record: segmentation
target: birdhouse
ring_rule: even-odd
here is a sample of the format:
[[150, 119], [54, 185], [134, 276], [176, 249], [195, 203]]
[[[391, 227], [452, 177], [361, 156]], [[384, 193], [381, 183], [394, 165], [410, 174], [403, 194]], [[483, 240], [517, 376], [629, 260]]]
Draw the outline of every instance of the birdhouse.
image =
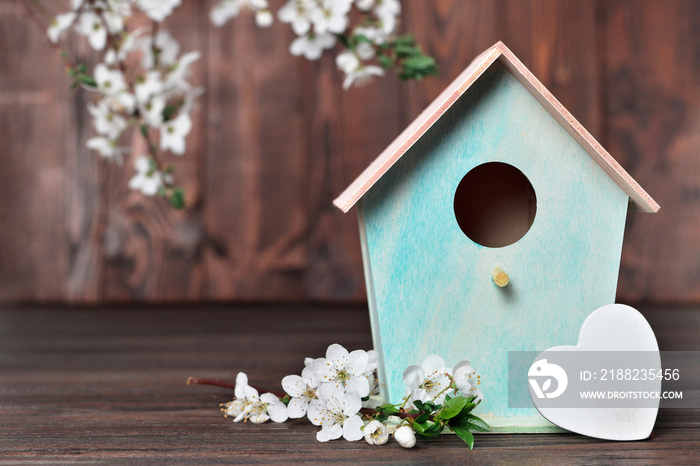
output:
[[503, 430], [538, 430], [548, 423], [534, 410], [508, 407], [508, 351], [538, 351], [557, 345], [575, 345], [582, 322], [592, 311], [615, 300], [627, 208], [644, 212], [658, 212], [659, 206], [549, 92], [503, 43], [499, 42], [480, 55], [405, 129], [333, 203], [345, 213], [356, 205], [374, 344], [380, 356], [382, 395], [395, 404], [404, 397], [403, 370], [432, 353], [441, 354], [449, 365], [467, 357], [480, 375], [486, 401], [478, 408], [495, 428]]

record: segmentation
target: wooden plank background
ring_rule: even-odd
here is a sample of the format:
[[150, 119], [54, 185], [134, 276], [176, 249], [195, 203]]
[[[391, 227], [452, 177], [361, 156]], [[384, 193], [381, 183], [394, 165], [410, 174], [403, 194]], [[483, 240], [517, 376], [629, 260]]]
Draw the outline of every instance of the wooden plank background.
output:
[[[441, 65], [441, 76], [418, 83], [402, 83], [392, 78], [381, 79], [364, 88], [345, 91], [331, 56], [312, 62], [290, 56], [287, 49], [294, 36], [289, 27], [278, 22], [269, 30], [258, 30], [250, 17], [240, 18], [219, 30], [210, 25], [207, 15], [212, 2], [186, 1], [166, 23], [187, 50], [199, 49], [204, 55], [195, 68], [194, 82], [207, 88], [197, 107], [185, 157], [170, 157], [187, 192], [188, 210], [176, 213], [162, 201], [145, 198], [125, 187], [133, 170], [104, 164], [83, 145], [93, 133], [85, 106], [91, 95], [83, 91], [71, 92], [59, 57], [25, 15], [19, 1], [0, 1], [0, 282], [0, 301], [91, 303], [138, 301], [287, 301], [362, 302], [365, 296], [356, 218], [334, 209], [330, 201], [482, 50], [502, 40], [663, 207], [657, 215], [630, 213], [618, 292], [619, 301], [700, 303], [700, 80], [700, 2], [692, 0], [596, 1], [514, 0], [404, 0], [403, 30], [412, 32]], [[88, 63], [95, 58], [82, 39], [70, 38], [68, 51]]]

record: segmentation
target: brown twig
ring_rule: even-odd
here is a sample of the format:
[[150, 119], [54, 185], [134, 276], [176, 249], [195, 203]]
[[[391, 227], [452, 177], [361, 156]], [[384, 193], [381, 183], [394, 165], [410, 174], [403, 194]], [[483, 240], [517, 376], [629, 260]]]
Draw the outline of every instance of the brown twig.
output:
[[[201, 379], [193, 377], [189, 377], [187, 380], [186, 385], [208, 385], [217, 386], [225, 388], [235, 389], [235, 384], [227, 382], [211, 379]], [[255, 387], [259, 392], [267, 393], [271, 393], [279, 398], [287, 397], [286, 393], [283, 393], [272, 390], [268, 390]]]

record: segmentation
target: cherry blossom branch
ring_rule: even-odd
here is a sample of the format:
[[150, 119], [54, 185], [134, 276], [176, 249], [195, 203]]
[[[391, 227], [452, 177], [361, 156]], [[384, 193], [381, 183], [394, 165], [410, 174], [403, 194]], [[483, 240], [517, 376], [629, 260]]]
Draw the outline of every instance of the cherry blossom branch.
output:
[[[193, 377], [189, 377], [186, 382], [186, 385], [204, 385], [215, 386], [235, 390], [236, 384], [214, 379], [204, 379]], [[411, 418], [414, 419], [418, 417], [421, 413], [412, 413], [402, 410], [394, 415], [403, 419]], [[253, 387], [260, 392], [271, 393], [281, 399], [287, 396], [287, 394], [272, 390], [265, 389], [258, 387]], [[374, 417], [380, 412], [371, 408], [362, 408], [359, 412], [370, 417]]]

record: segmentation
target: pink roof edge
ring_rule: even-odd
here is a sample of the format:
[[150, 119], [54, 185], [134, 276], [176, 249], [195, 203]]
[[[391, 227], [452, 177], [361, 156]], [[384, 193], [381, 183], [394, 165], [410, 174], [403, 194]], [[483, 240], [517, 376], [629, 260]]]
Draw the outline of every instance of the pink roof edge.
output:
[[464, 93], [495, 60], [500, 59], [504, 66], [512, 73], [603, 169], [628, 195], [633, 206], [640, 211], [654, 213], [661, 208], [649, 195], [561, 104], [503, 43], [499, 41], [474, 59], [468, 67], [415, 119], [333, 202], [342, 212], [348, 212], [359, 200], [393, 165]]

